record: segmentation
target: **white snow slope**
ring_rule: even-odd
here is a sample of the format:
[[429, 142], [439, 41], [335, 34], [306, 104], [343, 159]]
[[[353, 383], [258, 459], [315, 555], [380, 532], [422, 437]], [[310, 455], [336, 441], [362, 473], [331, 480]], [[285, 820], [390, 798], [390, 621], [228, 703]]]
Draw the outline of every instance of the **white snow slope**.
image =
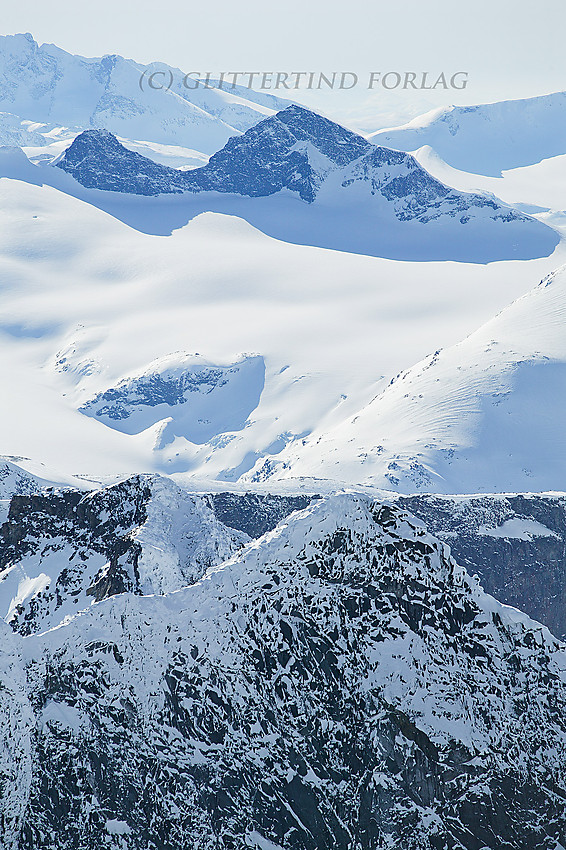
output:
[[[552, 359], [537, 387], [560, 387], [561, 356], [549, 345], [554, 332], [559, 346], [562, 316], [556, 302], [534, 322], [529, 317], [502, 333], [503, 359], [488, 359], [487, 342], [476, 343], [483, 354], [479, 362], [470, 342], [453, 347], [566, 260], [562, 242], [549, 258], [481, 264], [457, 262], [407, 262], [332, 250], [333, 233], [325, 249], [279, 241], [223, 210], [187, 217], [185, 198], [162, 196], [151, 200], [92, 190], [90, 195], [113, 196], [106, 210], [66, 174], [59, 175], [82, 190], [74, 193], [43, 183], [42, 175], [59, 169], [34, 167], [19, 148], [0, 149], [0, 398], [0, 454], [44, 463], [51, 472], [40, 477], [67, 482], [77, 475], [100, 481], [142, 471], [174, 474], [182, 480], [257, 483], [307, 476], [405, 489], [456, 490], [565, 489], [560, 458], [561, 430], [540, 418], [526, 429], [523, 404], [532, 409], [532, 390], [524, 387], [535, 367], [516, 365]], [[40, 157], [41, 139], [48, 136], [54, 148], [65, 143], [58, 135], [62, 125], [103, 123], [121, 135], [160, 150], [166, 162], [202, 144], [187, 138], [188, 116], [198, 116], [198, 127], [215, 128], [209, 144], [217, 148], [219, 121], [234, 120], [219, 135], [238, 133], [230, 98], [195, 106], [174, 93], [165, 94], [155, 110], [136, 86], [140, 67], [117, 56], [88, 61], [19, 35], [0, 41], [3, 84], [0, 108], [10, 110], [13, 133], [31, 133], [30, 156]], [[523, 185], [520, 205], [539, 204], [544, 192], [553, 194], [541, 219], [549, 222], [562, 207], [553, 167]], [[391, 378], [407, 371], [403, 384], [417, 382], [428, 352], [445, 348], [435, 363], [447, 372], [410, 405]], [[264, 204], [264, 220], [295, 227], [303, 203], [283, 192], [272, 198], [242, 199], [242, 205]], [[500, 417], [489, 424], [476, 408], [489, 395], [492, 376], [509, 409], [505, 422], [517, 423], [519, 445], [508, 446]], [[279, 107], [251, 93], [250, 123]], [[560, 423], [560, 406], [551, 390], [545, 405], [551, 422]], [[430, 154], [446, 184], [461, 175]], [[352, 209], [363, 206], [366, 184], [352, 194]], [[511, 126], [507, 104], [490, 110]], [[532, 101], [522, 101], [523, 121], [528, 126]], [[463, 347], [468, 359], [461, 364], [453, 358]], [[545, 102], [551, 116], [559, 94]], [[497, 136], [486, 147], [497, 156]], [[407, 257], [415, 248], [405, 236]]]
[[370, 135], [370, 140], [384, 146], [405, 151], [414, 151], [427, 144], [450, 165], [460, 170], [498, 177], [501, 171], [531, 165], [545, 159], [566, 154], [566, 91], [538, 97], [471, 106], [452, 106], [433, 110], [400, 127], [380, 130]]
[[397, 489], [448, 492], [517, 492], [561, 489], [566, 478], [566, 271], [563, 267], [460, 343], [435, 353], [401, 374], [356, 415], [326, 434], [313, 434], [303, 448], [281, 454], [280, 474], [299, 474], [360, 481]]
[[[0, 420], [0, 445], [4, 454], [34, 458], [69, 475], [114, 476], [148, 470], [233, 482], [266, 460], [270, 462], [290, 443], [304, 440], [313, 430], [325, 432], [363, 408], [400, 370], [406, 369], [433, 350], [458, 342], [564, 260], [562, 246], [549, 259], [484, 265], [455, 263], [407, 263], [283, 243], [268, 237], [236, 218], [208, 213], [196, 218], [166, 237], [142, 233], [89, 204], [51, 188], [26, 182], [31, 165], [8, 150], [9, 173], [25, 179], [0, 179], [0, 352], [5, 366], [0, 373], [0, 391], [5, 413]], [[207, 403], [200, 411], [177, 402], [143, 423], [145, 430], [128, 434], [80, 410], [100, 394], [117, 388], [125, 380], [139, 387], [139, 377], [158, 374], [164, 357], [168, 366], [200, 362], [221, 371], [243, 362], [265, 368], [264, 386], [255, 367], [250, 370], [245, 405], [234, 415]], [[186, 425], [182, 429], [168, 423], [182, 414]], [[229, 397], [229, 387], [217, 387], [218, 399]]]

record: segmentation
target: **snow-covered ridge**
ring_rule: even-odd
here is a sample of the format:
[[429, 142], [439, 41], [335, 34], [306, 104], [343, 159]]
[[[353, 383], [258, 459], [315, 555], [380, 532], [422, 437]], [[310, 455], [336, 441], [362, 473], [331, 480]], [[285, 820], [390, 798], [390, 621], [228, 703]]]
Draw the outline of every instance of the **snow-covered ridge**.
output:
[[[0, 110], [13, 116], [6, 120], [6, 127], [16, 126], [17, 118], [58, 125], [71, 131], [103, 127], [124, 138], [179, 145], [209, 154], [223, 145], [229, 137], [238, 134], [266, 116], [284, 107], [288, 102], [268, 94], [250, 92], [240, 87], [233, 90], [199, 89], [192, 90], [183, 85], [183, 73], [162, 63], [145, 66], [117, 55], [109, 55], [94, 59], [72, 55], [52, 44], [40, 45], [28, 34], [0, 37]], [[142, 73], [155, 70], [171, 74], [175, 84], [168, 90], [141, 90], [139, 84]], [[37, 136], [30, 144], [42, 144]], [[0, 119], [0, 135], [4, 123]]]
[[176, 590], [200, 578], [207, 568], [224, 560], [250, 540], [248, 535], [217, 520], [207, 498], [189, 494], [168, 479], [157, 476], [138, 476], [115, 485], [85, 493], [77, 490], [62, 489], [16, 495], [12, 498], [6, 523], [0, 527], [0, 616], [16, 631], [25, 635], [49, 628], [100, 600], [119, 593], [160, 594]]
[[461, 343], [433, 354], [400, 375], [357, 414], [328, 434], [313, 434], [299, 452], [290, 450], [280, 457], [282, 475], [323, 475], [327, 470], [340, 477], [405, 491], [454, 492], [512, 492], [560, 490], [566, 478], [565, 408], [562, 402], [566, 391], [566, 349], [564, 329], [566, 318], [566, 270], [562, 267]]
[[368, 136], [372, 142], [405, 151], [414, 151], [427, 144], [450, 165], [460, 170], [498, 177], [502, 171], [528, 165], [566, 153], [566, 92], [557, 92], [552, 94], [531, 98], [470, 106], [451, 106], [434, 110], [402, 126], [378, 131]]

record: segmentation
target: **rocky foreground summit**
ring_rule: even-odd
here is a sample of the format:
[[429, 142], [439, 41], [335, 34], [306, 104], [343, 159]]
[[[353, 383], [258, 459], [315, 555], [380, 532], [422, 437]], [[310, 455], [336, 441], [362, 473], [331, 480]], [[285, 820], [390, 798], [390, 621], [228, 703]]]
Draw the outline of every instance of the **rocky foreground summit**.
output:
[[[174, 592], [140, 595], [143, 555], [137, 559], [138, 586], [86, 606], [52, 628], [27, 629], [27, 637], [7, 630], [3, 640], [1, 709], [4, 738], [0, 767], [3, 785], [2, 846], [12, 848], [190, 848], [397, 849], [450, 848], [557, 848], [566, 841], [565, 649], [544, 627], [487, 596], [418, 521], [395, 504], [350, 492], [317, 499], [253, 541], [245, 532], [231, 530], [232, 555], [219, 545], [202, 554], [203, 578]], [[211, 503], [172, 530], [166, 517], [179, 516], [174, 490], [168, 488], [149, 511], [153, 517], [139, 546], [153, 552], [152, 575], [171, 573], [172, 549], [190, 559], [199, 526], [210, 539]], [[217, 506], [227, 520], [235, 506], [224, 496]], [[175, 547], [162, 547], [182, 527]], [[93, 557], [83, 546], [85, 570]], [[220, 520], [216, 517], [216, 540], [220, 540]]]

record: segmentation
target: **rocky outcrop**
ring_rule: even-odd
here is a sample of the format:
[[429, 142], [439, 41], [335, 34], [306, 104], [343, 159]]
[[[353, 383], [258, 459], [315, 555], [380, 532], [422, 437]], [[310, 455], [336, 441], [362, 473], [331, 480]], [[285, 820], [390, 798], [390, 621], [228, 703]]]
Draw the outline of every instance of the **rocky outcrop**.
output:
[[250, 540], [246, 534], [226, 527], [216, 519], [205, 498], [186, 493], [166, 479], [150, 475], [134, 477], [113, 486], [89, 492], [48, 489], [40, 493], [12, 496], [6, 522], [0, 528], [0, 602], [3, 616], [15, 631], [25, 635], [53, 626], [93, 603], [124, 592], [139, 594], [162, 593], [178, 589], [198, 579], [208, 567], [222, 561]]
[[430, 531], [449, 544], [456, 560], [472, 574], [477, 573], [486, 591], [505, 603], [519, 608], [546, 625], [556, 636], [566, 638], [566, 499], [565, 495], [525, 494], [520, 495], [460, 496], [450, 497], [427, 495], [399, 498], [400, 504], [422, 519]]

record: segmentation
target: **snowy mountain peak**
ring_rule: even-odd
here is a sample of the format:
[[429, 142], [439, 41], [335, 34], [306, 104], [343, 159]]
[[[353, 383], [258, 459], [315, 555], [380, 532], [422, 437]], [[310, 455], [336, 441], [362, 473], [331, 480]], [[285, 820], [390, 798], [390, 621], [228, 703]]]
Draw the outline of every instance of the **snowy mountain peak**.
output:
[[[404, 850], [460, 847], [467, 850], [527, 847], [548, 850], [564, 844], [565, 750], [564, 647], [541, 626], [484, 594], [422, 525], [396, 506], [350, 492], [318, 500], [230, 558], [211, 567], [196, 584], [163, 597], [121, 593], [67, 619], [59, 627], [23, 638], [7, 635], [0, 661], [6, 688], [0, 692], [3, 725], [21, 744], [0, 750], [0, 774], [10, 777], [10, 797], [0, 799], [3, 846], [12, 847], [29, 833], [44, 847], [97, 849], [119, 828], [131, 850], [157, 846], [212, 850], [217, 846], [258, 848]], [[64, 764], [65, 782], [57, 781]]]
[[[178, 145], [208, 154], [222, 146], [230, 136], [239, 134], [262, 118], [287, 105], [288, 101], [263, 93], [250, 92], [242, 88], [232, 91], [189, 89], [183, 84], [184, 74], [178, 69], [162, 64], [143, 65], [115, 54], [94, 58], [72, 55], [52, 44], [39, 44], [28, 34], [0, 37], [0, 110], [23, 119], [51, 124], [75, 133], [86, 128], [103, 126], [123, 138]], [[142, 75], [157, 69], [170, 75], [173, 82], [168, 90], [144, 91], [139, 87]], [[2, 136], [4, 120], [0, 118], [0, 137]]]

